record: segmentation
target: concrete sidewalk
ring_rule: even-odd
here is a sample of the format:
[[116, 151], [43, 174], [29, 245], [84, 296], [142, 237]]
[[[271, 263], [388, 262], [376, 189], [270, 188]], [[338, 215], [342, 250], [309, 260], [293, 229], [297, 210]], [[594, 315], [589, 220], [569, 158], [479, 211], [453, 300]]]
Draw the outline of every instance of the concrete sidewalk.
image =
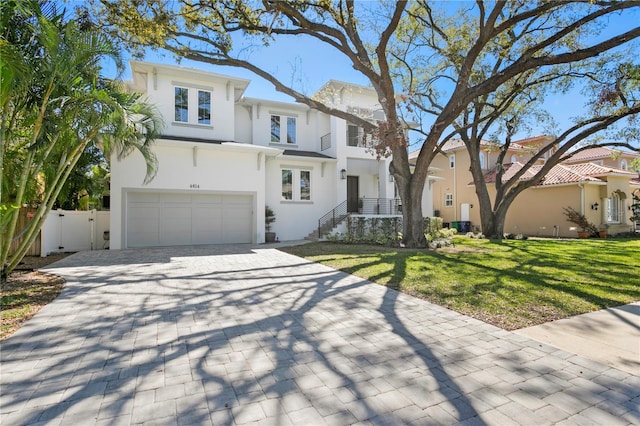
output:
[[640, 302], [598, 311], [523, 329], [517, 331], [517, 333], [602, 363], [636, 375], [640, 377]]
[[521, 334], [505, 331], [433, 304], [309, 261], [266, 247], [236, 246], [81, 252], [50, 266], [47, 272], [58, 274], [68, 280], [61, 294], [1, 345], [0, 362], [0, 425], [122, 425], [139, 424], [332, 425], [461, 424], [465, 425], [640, 424], [640, 377], [532, 339]]

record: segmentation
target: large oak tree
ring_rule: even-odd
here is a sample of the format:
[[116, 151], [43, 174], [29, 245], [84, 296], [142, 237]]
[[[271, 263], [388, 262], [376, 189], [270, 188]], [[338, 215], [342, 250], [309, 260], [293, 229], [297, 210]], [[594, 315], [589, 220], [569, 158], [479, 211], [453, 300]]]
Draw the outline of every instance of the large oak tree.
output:
[[[271, 82], [276, 89], [317, 110], [343, 118], [378, 136], [378, 154], [392, 153], [391, 169], [403, 204], [403, 243], [409, 247], [424, 247], [426, 243], [423, 229], [421, 199], [430, 164], [454, 123], [474, 101], [492, 93], [522, 74], [549, 67], [580, 62], [600, 55], [639, 37], [640, 28], [614, 30], [609, 36], [582, 41], [581, 35], [613, 15], [640, 7], [637, 1], [622, 2], [582, 0], [558, 2], [554, 1], [466, 2], [462, 11], [452, 10], [449, 2], [384, 2], [276, 0], [251, 1], [229, 0], [208, 1], [190, 0], [161, 1], [139, 0], [94, 0], [102, 5], [102, 17], [125, 42], [137, 49], [148, 47], [164, 49], [180, 57], [211, 64], [244, 68]], [[376, 91], [386, 117], [383, 121], [373, 122], [334, 108], [297, 90], [273, 73], [267, 71], [245, 54], [246, 39], [254, 39], [256, 44], [268, 45], [271, 41], [294, 36], [304, 49], [306, 39], [326, 44], [365, 77]], [[423, 133], [420, 152], [413, 169], [409, 162], [403, 115], [406, 105], [423, 105], [425, 98], [435, 102], [426, 109], [434, 114]], [[494, 71], [479, 74], [487, 56], [498, 56]], [[431, 63], [442, 65], [433, 68], [430, 75], [419, 72]], [[515, 44], [513, 34], [523, 34]], [[529, 33], [530, 28], [543, 30]], [[425, 85], [416, 81], [433, 83]]]
[[[470, 170], [477, 194], [483, 233], [494, 238], [502, 238], [506, 214], [514, 199], [526, 189], [538, 184], [554, 166], [582, 150], [597, 146], [609, 146], [639, 150], [639, 139], [637, 133], [640, 104], [640, 82], [639, 67], [628, 61], [635, 45], [624, 42], [625, 49], [609, 49], [594, 56], [590, 55], [578, 61], [559, 62], [527, 69], [514, 75], [490, 92], [483, 91], [469, 101], [458, 117], [452, 123], [452, 130], [439, 140], [442, 144], [455, 135], [465, 143], [470, 159]], [[467, 54], [481, 36], [483, 28], [470, 18], [474, 16], [466, 6], [456, 13], [443, 14], [424, 3], [422, 9], [411, 14], [411, 18], [402, 29], [402, 42], [392, 54], [397, 57], [398, 68], [412, 69], [400, 78], [412, 92], [411, 105], [422, 122], [427, 117], [438, 119], [444, 111], [451, 91], [457, 89]], [[506, 69], [520, 65], [527, 56], [549, 57], [560, 51], [582, 52], [601, 36], [603, 16], [610, 18], [606, 3], [594, 5], [567, 4], [541, 15], [535, 15], [516, 25], [509, 24], [510, 29], [499, 37], [489, 40], [476, 58], [468, 78], [471, 88], [495, 79], [502, 79]], [[567, 104], [576, 104], [568, 93], [580, 86], [588, 102], [570, 123], [560, 127], [545, 108], [544, 100], [551, 94], [567, 100]], [[530, 147], [526, 153], [530, 158], [524, 164], [510, 165], [514, 134], [531, 131], [532, 127], [556, 135], [538, 146]], [[485, 174], [480, 161], [481, 150], [487, 150], [487, 141], [491, 142], [488, 148], [497, 156], [497, 163], [490, 182], [485, 181]], [[503, 15], [516, 17], [528, 9], [523, 3], [510, 2], [503, 11]], [[637, 6], [629, 3], [623, 12], [629, 15], [627, 22], [635, 22], [632, 17]], [[495, 195], [489, 196], [488, 185], [495, 185]], [[431, 129], [421, 129], [426, 138], [430, 137]], [[638, 26], [629, 25], [628, 32], [635, 33]], [[406, 53], [406, 46], [413, 46], [414, 52]], [[581, 16], [580, 26], [575, 20]], [[543, 162], [543, 167], [533, 167]]]

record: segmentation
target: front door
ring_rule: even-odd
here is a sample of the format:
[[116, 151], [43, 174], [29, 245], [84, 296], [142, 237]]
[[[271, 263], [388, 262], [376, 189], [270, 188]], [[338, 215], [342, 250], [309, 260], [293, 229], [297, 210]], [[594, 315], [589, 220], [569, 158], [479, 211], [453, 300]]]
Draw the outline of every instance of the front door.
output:
[[359, 208], [358, 204], [359, 202], [359, 176], [347, 176], [347, 211], [350, 213], [357, 213]]

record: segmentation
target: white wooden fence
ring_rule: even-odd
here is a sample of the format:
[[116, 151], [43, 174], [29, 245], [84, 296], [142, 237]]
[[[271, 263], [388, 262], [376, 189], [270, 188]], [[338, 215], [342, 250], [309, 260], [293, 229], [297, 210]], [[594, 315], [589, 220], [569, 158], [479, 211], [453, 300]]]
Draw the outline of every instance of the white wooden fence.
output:
[[40, 256], [44, 257], [48, 254], [59, 252], [72, 252], [88, 250], [100, 250], [109, 248], [109, 231], [110, 211], [80, 211], [52, 210], [47, 217], [41, 231], [41, 245]]

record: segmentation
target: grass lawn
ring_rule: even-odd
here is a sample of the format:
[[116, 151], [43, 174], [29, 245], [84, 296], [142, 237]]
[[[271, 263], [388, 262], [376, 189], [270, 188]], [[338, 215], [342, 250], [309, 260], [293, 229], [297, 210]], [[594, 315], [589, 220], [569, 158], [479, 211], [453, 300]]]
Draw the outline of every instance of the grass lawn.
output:
[[282, 250], [430, 301], [509, 330], [540, 324], [553, 320], [640, 300], [640, 240], [622, 239], [557, 240], [533, 239], [523, 241], [511, 240], [497, 242], [456, 237], [455, 248], [432, 250], [399, 249], [376, 246], [329, 243], [316, 243], [286, 248]]

